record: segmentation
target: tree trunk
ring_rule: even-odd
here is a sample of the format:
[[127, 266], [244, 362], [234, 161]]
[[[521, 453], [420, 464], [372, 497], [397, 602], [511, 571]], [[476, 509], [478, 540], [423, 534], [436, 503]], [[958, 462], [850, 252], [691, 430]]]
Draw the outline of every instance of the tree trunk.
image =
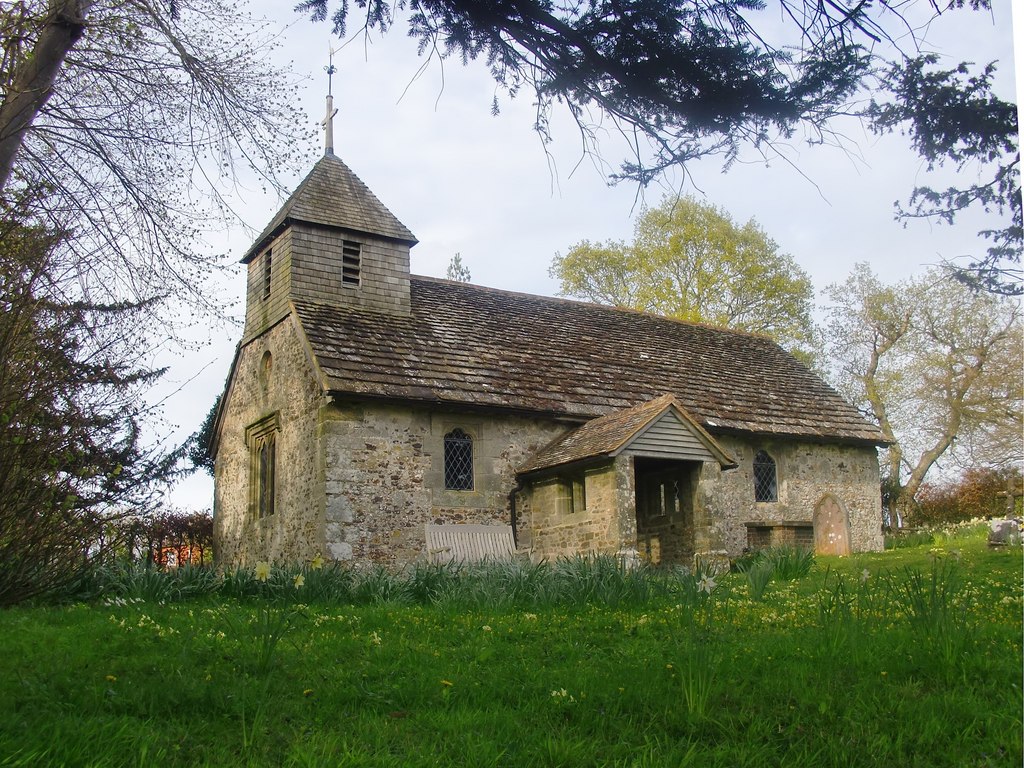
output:
[[68, 53], [85, 32], [86, 26], [85, 17], [94, 0], [50, 0], [42, 28], [32, 50], [24, 57], [12, 78], [11, 85], [0, 107], [0, 194], [6, 188], [13, 168], [15, 158], [23, 143], [25, 134], [51, 95], [54, 83]]

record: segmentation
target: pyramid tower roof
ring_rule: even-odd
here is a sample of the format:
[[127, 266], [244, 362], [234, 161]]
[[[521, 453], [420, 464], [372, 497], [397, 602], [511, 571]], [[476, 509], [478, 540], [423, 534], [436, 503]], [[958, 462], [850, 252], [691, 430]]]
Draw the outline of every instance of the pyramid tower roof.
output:
[[325, 154], [302, 181], [242, 258], [242, 263], [246, 263], [264, 248], [271, 239], [292, 222], [298, 221], [378, 236], [413, 245], [418, 241], [410, 230], [400, 222], [346, 164], [333, 154]]

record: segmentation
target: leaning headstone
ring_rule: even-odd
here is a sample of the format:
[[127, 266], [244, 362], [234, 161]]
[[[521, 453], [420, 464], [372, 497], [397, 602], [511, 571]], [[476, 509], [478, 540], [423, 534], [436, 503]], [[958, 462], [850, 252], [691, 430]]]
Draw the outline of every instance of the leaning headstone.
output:
[[1021, 543], [1021, 532], [1019, 523], [1015, 520], [1011, 519], [999, 519], [990, 521], [990, 529], [988, 537], [988, 546], [1002, 546]]

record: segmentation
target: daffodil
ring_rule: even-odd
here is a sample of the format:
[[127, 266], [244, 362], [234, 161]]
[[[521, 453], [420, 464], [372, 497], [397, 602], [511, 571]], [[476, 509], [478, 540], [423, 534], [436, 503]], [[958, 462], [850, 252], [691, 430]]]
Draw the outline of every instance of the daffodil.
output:
[[265, 561], [258, 561], [255, 566], [255, 577], [258, 581], [265, 582], [269, 579], [271, 570], [269, 562]]
[[295, 589], [299, 589], [304, 585], [305, 581], [303, 574], [299, 573], [294, 578], [293, 583]]
[[698, 591], [704, 592], [710, 595], [717, 585], [716, 581], [710, 576], [705, 574], [698, 582]]
[[311, 568], [314, 570], [319, 570], [323, 568], [325, 561], [323, 557], [318, 553], [311, 562]]

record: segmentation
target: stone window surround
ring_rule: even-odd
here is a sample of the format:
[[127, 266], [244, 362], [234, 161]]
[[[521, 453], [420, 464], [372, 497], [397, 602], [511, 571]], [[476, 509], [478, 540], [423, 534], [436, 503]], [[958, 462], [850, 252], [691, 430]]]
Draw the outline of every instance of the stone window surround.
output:
[[[250, 454], [249, 506], [251, 518], [258, 521], [272, 517], [276, 511], [276, 449], [277, 435], [280, 431], [280, 412], [276, 411], [251, 424], [245, 431], [245, 442]], [[264, 477], [261, 456], [266, 449], [270, 452], [269, 477]], [[264, 505], [261, 493], [269, 490], [268, 504]]]
[[[424, 453], [429, 457], [431, 468], [426, 477], [427, 483], [432, 495], [432, 504], [436, 507], [471, 509], [486, 509], [487, 494], [483, 492], [489, 480], [481, 474], [481, 468], [487, 466], [488, 459], [483, 452], [487, 429], [486, 421], [474, 416], [449, 413], [434, 412], [431, 416], [430, 431], [426, 442]], [[455, 429], [460, 429], [473, 439], [474, 485], [473, 490], [449, 490], [444, 487], [444, 436]]]

